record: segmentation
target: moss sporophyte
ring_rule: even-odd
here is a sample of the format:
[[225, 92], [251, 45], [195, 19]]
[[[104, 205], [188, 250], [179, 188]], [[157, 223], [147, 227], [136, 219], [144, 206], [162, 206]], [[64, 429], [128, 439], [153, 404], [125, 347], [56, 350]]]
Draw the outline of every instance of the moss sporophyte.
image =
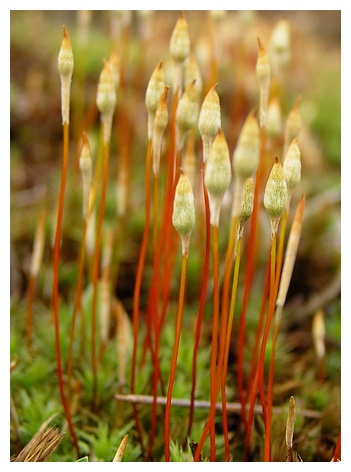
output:
[[[14, 361], [11, 365], [11, 453], [22, 459], [19, 449], [36, 430], [46, 444], [43, 458], [115, 461], [298, 461], [297, 446], [309, 460], [337, 460], [341, 453], [338, 394], [338, 340], [335, 334], [339, 294], [319, 285], [335, 270], [338, 251], [332, 251], [339, 199], [328, 191], [307, 205], [309, 218], [303, 219], [305, 200], [301, 188], [314, 196], [329, 179], [327, 174], [316, 186], [314, 169], [322, 171], [324, 153], [315, 145], [314, 98], [308, 89], [314, 68], [304, 66], [314, 55], [294, 54], [295, 39], [305, 28], [292, 17], [279, 22], [261, 12], [210, 11], [206, 12], [138, 11], [79, 12], [72, 41], [65, 26], [58, 48], [58, 73], [61, 83], [61, 106], [49, 108], [54, 127], [62, 125], [62, 135], [56, 144], [46, 121], [51, 146], [36, 146], [33, 152], [63, 154], [56, 205], [52, 205], [51, 186], [45, 196], [36, 192], [41, 175], [30, 192], [14, 191], [14, 208], [21, 210], [21, 222], [31, 221], [32, 234], [15, 236], [13, 276], [20, 275], [11, 310]], [[37, 124], [47, 108], [38, 106], [34, 99], [49, 90], [50, 100], [57, 95], [53, 80], [42, 86], [40, 76], [49, 42], [39, 55], [41, 63], [13, 91], [14, 128], [28, 116]], [[15, 152], [12, 162], [21, 164], [13, 182], [15, 190], [31, 178], [25, 169], [43, 162], [26, 152], [25, 167]], [[47, 418], [63, 425], [61, 433], [53, 438], [44, 432]], [[14, 72], [22, 56], [23, 33], [13, 49]], [[22, 156], [26, 132], [10, 134], [21, 143], [16, 148]], [[22, 281], [26, 281], [25, 331], [23, 327]], [[52, 248], [48, 247], [46, 229], [54, 221]], [[319, 250], [328, 241], [327, 255], [321, 264]], [[324, 421], [326, 412], [330, 426], [326, 443]], [[310, 29], [304, 39], [309, 48], [313, 36]], [[52, 270], [52, 280], [46, 276], [48, 261]], [[106, 24], [111, 26], [111, 39], [106, 34]], [[301, 156], [307, 161], [302, 175]], [[50, 18], [48, 11], [35, 18]], [[48, 293], [53, 303], [48, 309]]]

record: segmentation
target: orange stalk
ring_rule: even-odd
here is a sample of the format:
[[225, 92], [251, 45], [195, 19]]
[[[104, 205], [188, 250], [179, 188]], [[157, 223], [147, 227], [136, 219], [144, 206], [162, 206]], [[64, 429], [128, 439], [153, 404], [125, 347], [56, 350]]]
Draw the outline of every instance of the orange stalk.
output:
[[192, 366], [192, 383], [190, 401], [190, 405], [189, 420], [187, 432], [183, 445], [185, 447], [188, 437], [190, 437], [194, 414], [194, 407], [196, 384], [197, 358], [198, 349], [200, 341], [200, 336], [207, 291], [208, 278], [209, 274], [210, 250], [210, 218], [208, 194], [203, 183], [204, 164], [202, 161], [201, 176], [205, 207], [205, 220], [206, 230], [205, 253], [202, 284], [201, 289], [199, 307], [197, 316]]
[[[258, 374], [259, 370], [257, 366], [258, 358], [257, 360], [259, 343], [262, 333], [265, 311], [268, 297], [270, 278], [270, 260], [267, 266], [265, 281], [258, 324], [255, 341], [254, 350], [252, 357], [250, 371], [247, 382], [247, 388], [248, 392], [241, 403], [242, 407], [242, 419], [244, 416], [246, 432], [245, 441], [244, 461], [248, 461], [248, 455], [250, 444], [250, 440], [253, 420], [255, 403], [258, 383]], [[249, 412], [247, 418], [246, 417], [245, 405], [251, 397]]]
[[102, 229], [105, 210], [106, 194], [108, 177], [109, 161], [109, 156], [110, 150], [109, 141], [104, 141], [103, 152], [102, 186], [101, 191], [101, 195], [98, 218], [97, 231], [94, 256], [93, 264], [92, 277], [93, 292], [92, 307], [91, 341], [92, 364], [93, 382], [93, 392], [92, 405], [95, 406], [97, 393], [97, 350], [96, 346], [97, 304], [98, 291], [97, 290], [100, 262], [100, 251], [102, 236]]
[[226, 380], [230, 343], [233, 322], [237, 291], [241, 254], [241, 248], [242, 238], [239, 236], [237, 243], [237, 251], [235, 260], [234, 273], [232, 287], [230, 306], [225, 337], [222, 341], [224, 345], [224, 356], [222, 362], [222, 376], [218, 379], [221, 383], [222, 401], [222, 416], [225, 447], [225, 453], [226, 461], [229, 461], [229, 447], [228, 430], [226, 400]]
[[78, 268], [78, 275], [76, 291], [74, 303], [73, 308], [72, 320], [70, 332], [70, 338], [68, 354], [67, 367], [67, 375], [69, 390], [71, 387], [72, 370], [73, 362], [73, 352], [74, 334], [77, 316], [78, 310], [82, 309], [81, 308], [81, 299], [83, 287], [84, 266], [85, 256], [85, 246], [87, 221], [88, 220], [84, 219], [82, 241], [80, 249], [79, 261]]
[[[135, 393], [136, 362], [138, 342], [139, 322], [140, 299], [140, 295], [143, 272], [145, 263], [150, 224], [150, 185], [152, 140], [149, 138], [147, 147], [146, 158], [145, 187], [145, 222], [141, 246], [133, 295], [133, 348], [131, 374], [131, 393]], [[133, 407], [134, 418], [139, 437], [142, 450], [144, 453], [140, 423], [136, 406]]]
[[184, 300], [186, 276], [186, 272], [188, 255], [183, 253], [182, 257], [181, 276], [180, 283], [178, 307], [176, 320], [175, 339], [172, 357], [170, 374], [168, 387], [164, 426], [165, 426], [164, 436], [165, 448], [165, 461], [170, 462], [170, 417], [172, 394], [174, 383], [176, 366], [179, 348], [181, 329]]
[[238, 393], [242, 406], [242, 417], [245, 422], [246, 416], [244, 388], [243, 363], [243, 356], [245, 336], [245, 327], [247, 307], [250, 294], [255, 261], [255, 257], [257, 257], [255, 250], [257, 231], [258, 210], [260, 209], [259, 198], [261, 193], [261, 189], [264, 166], [264, 154], [265, 132], [264, 126], [261, 126], [260, 135], [260, 153], [259, 162], [256, 175], [254, 194], [254, 202], [253, 211], [251, 219], [251, 227], [249, 239], [248, 257], [246, 269], [244, 291], [242, 307], [239, 324], [239, 334], [237, 354], [238, 358]]
[[176, 319], [175, 336], [168, 387], [165, 415], [164, 429], [165, 449], [165, 461], [170, 462], [170, 414], [176, 366], [178, 355], [182, 321], [184, 302], [187, 263], [189, 250], [190, 237], [195, 225], [195, 219], [196, 221], [194, 198], [192, 187], [190, 181], [182, 170], [176, 187], [173, 206], [172, 221], [173, 226], [180, 236], [182, 247], [182, 257], [178, 307]]
[[212, 225], [212, 243], [213, 265], [213, 278], [214, 284], [213, 305], [212, 337], [210, 367], [210, 409], [208, 419], [199, 442], [194, 460], [198, 462], [205, 440], [209, 431], [210, 433], [210, 460], [214, 463], [216, 453], [215, 436], [214, 421], [215, 423], [216, 402], [219, 388], [218, 381], [221, 368], [217, 373], [217, 360], [218, 338], [219, 310], [219, 271], [218, 248], [218, 226]]
[[[269, 308], [274, 311], [275, 302], [277, 307], [273, 332], [272, 347], [272, 351], [269, 370], [267, 394], [266, 425], [265, 448], [265, 460], [270, 461], [270, 444], [273, 402], [273, 392], [274, 370], [276, 346], [281, 316], [281, 312], [284, 304], [287, 290], [290, 283], [291, 276], [296, 257], [301, 231], [302, 218], [304, 209], [305, 201], [304, 197], [302, 197], [297, 208], [293, 223], [291, 229], [285, 258], [283, 271], [281, 275], [281, 286], [278, 299], [277, 297], [280, 279], [281, 262], [278, 275], [278, 268], [276, 268], [274, 293], [272, 302], [274, 306]], [[280, 236], [281, 240], [284, 238], [287, 214], [286, 209], [283, 216], [282, 228], [283, 232]]]
[[154, 345], [151, 344], [151, 350], [154, 368], [153, 373], [153, 395], [154, 399], [152, 407], [151, 422], [147, 460], [150, 460], [156, 431], [157, 397], [158, 385], [160, 376], [159, 361], [158, 355], [160, 335], [159, 324], [159, 311], [158, 307], [159, 291], [159, 287], [160, 259], [161, 253], [158, 246], [158, 205], [159, 183], [158, 174], [154, 174], [153, 211], [153, 229], [152, 233], [153, 243], [153, 275], [150, 289], [148, 305], [148, 317], [151, 323], [150, 330], [150, 340], [151, 342], [152, 331], [154, 335]]
[[67, 172], [68, 162], [69, 134], [69, 124], [65, 121], [63, 124], [63, 154], [61, 180], [58, 209], [56, 229], [53, 256], [53, 293], [52, 297], [53, 305], [53, 317], [55, 332], [55, 338], [56, 358], [58, 382], [61, 400], [67, 422], [73, 443], [79, 457], [79, 450], [78, 443], [67, 402], [64, 388], [60, 340], [59, 315], [59, 273], [60, 251], [60, 245], [62, 226], [64, 202]]
[[[261, 394], [261, 396], [264, 396], [264, 360], [266, 345], [274, 314], [275, 302], [275, 280], [276, 258], [276, 235], [274, 235], [271, 244], [271, 252], [270, 275], [270, 294], [267, 318], [267, 320], [263, 337], [259, 362], [259, 379]], [[267, 412], [267, 405], [265, 402], [262, 406], [264, 414], [265, 428], [264, 457], [265, 462], [270, 462], [271, 458], [271, 422], [269, 421], [270, 413], [270, 408]]]

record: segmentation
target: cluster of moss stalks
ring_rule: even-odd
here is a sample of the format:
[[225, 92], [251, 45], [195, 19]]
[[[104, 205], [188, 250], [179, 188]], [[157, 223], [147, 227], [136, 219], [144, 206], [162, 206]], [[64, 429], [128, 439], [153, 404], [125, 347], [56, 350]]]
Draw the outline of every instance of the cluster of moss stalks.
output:
[[[59, 143], [61, 172], [56, 170], [39, 197], [33, 197], [36, 214], [24, 292], [12, 295], [11, 368], [11, 458], [18, 461], [75, 460], [134, 461], [266, 461], [337, 460], [341, 458], [338, 316], [338, 269], [329, 289], [304, 302], [289, 301], [289, 290], [300, 251], [306, 251], [309, 232], [303, 225], [316, 226], [314, 207], [337, 205], [338, 185], [316, 191], [308, 181], [316, 152], [301, 111], [304, 99], [293, 81], [301, 64], [295, 58], [290, 23], [285, 19], [270, 23], [253, 12], [157, 12], [113, 12], [108, 12], [112, 35], [98, 66], [99, 51], [93, 51], [92, 12], [79, 11], [76, 26], [63, 26], [62, 44], [58, 48], [57, 90], [61, 85], [60, 114], [54, 127], [62, 126]], [[196, 39], [198, 25], [205, 34]]]

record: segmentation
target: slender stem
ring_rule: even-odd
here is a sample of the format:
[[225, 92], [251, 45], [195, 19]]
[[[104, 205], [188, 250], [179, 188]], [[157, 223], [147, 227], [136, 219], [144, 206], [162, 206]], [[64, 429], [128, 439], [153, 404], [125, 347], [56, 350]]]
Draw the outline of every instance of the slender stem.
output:
[[[175, 161], [176, 123], [175, 116], [178, 103], [178, 97], [176, 93], [173, 98], [170, 145], [169, 147], [167, 171], [168, 172], [161, 229], [158, 232], [159, 206], [159, 179], [158, 175], [154, 174], [153, 205], [153, 272], [149, 296], [147, 315], [147, 331], [144, 346], [144, 356], [146, 353], [146, 348], [149, 347], [152, 355], [154, 365], [153, 380], [153, 392], [154, 400], [152, 409], [151, 424], [149, 439], [148, 453], [146, 459], [149, 460], [151, 455], [156, 430], [157, 414], [157, 403], [156, 403], [158, 384], [160, 380], [162, 386], [162, 378], [160, 377], [159, 354], [158, 355], [160, 341], [161, 329], [165, 319], [171, 280], [171, 273], [175, 256], [172, 245], [171, 217], [175, 188]], [[162, 306], [161, 316], [159, 316], [158, 304], [159, 296], [163, 289]], [[162, 279], [160, 269], [163, 250], [164, 250], [164, 273]], [[151, 341], [154, 333], [154, 345]]]
[[229, 461], [229, 445], [228, 432], [227, 411], [226, 407], [227, 403], [226, 398], [226, 379], [229, 353], [230, 343], [234, 314], [236, 299], [238, 284], [240, 263], [241, 255], [241, 251], [242, 237], [239, 237], [237, 243], [237, 247], [234, 270], [230, 307], [227, 326], [225, 341], [225, 348], [223, 362], [223, 368], [221, 380], [222, 402], [222, 407], [223, 429], [225, 444], [225, 453], [226, 461]]
[[155, 278], [155, 281], [152, 285], [150, 292], [150, 297], [149, 306], [150, 310], [153, 314], [151, 321], [152, 321], [152, 328], [154, 332], [154, 346], [151, 350], [152, 357], [153, 361], [153, 393], [154, 401], [152, 407], [151, 422], [151, 426], [149, 436], [149, 441], [148, 450], [146, 458], [147, 461], [150, 461], [154, 440], [156, 432], [157, 420], [157, 401], [158, 385], [160, 377], [160, 373], [159, 358], [158, 353], [160, 341], [160, 334], [158, 316], [158, 279]]
[[83, 232], [79, 258], [78, 274], [77, 285], [74, 303], [70, 333], [70, 339], [68, 352], [67, 369], [67, 376], [69, 389], [71, 389], [72, 368], [73, 362], [73, 352], [74, 334], [77, 315], [78, 310], [81, 308], [81, 300], [83, 285], [84, 268], [85, 254], [86, 240], [87, 218], [85, 218], [83, 224]]
[[[267, 396], [266, 413], [266, 419], [265, 423], [266, 427], [265, 442], [265, 461], [271, 461], [271, 444], [270, 446], [271, 438], [272, 416], [273, 394], [274, 370], [276, 346], [279, 328], [279, 321], [274, 324], [272, 343], [272, 348], [268, 378]], [[274, 281], [271, 275], [271, 291], [273, 286], [273, 294], [271, 295], [269, 309], [274, 311], [275, 303], [278, 291], [282, 264], [284, 243], [287, 218], [287, 210], [283, 212], [278, 249], [278, 254], [276, 267], [274, 271]]]
[[[227, 249], [223, 282], [222, 297], [221, 325], [220, 329], [219, 356], [218, 365], [222, 367], [224, 364], [226, 338], [228, 326], [228, 307], [229, 297], [230, 277], [231, 273], [234, 249], [235, 249], [235, 242], [237, 235], [238, 218], [234, 216], [232, 222], [229, 241]], [[221, 380], [218, 376], [218, 382], [220, 386]]]
[[[121, 245], [122, 247], [126, 226], [126, 218], [128, 210], [128, 197], [130, 190], [130, 167], [131, 163], [130, 156], [130, 145], [133, 141], [130, 119], [127, 112], [125, 103], [118, 103], [116, 110], [116, 135], [119, 136], [119, 150], [118, 155], [120, 156], [119, 163], [117, 183], [118, 188], [117, 201], [117, 214], [118, 218], [117, 225], [117, 232], [115, 249], [111, 266], [111, 280], [117, 280], [119, 274], [121, 255]], [[121, 94], [126, 93], [124, 81], [121, 82], [119, 93]], [[124, 61], [122, 61], [121, 69], [124, 69]]]
[[267, 413], [264, 392], [263, 380], [264, 376], [264, 359], [268, 337], [274, 313], [275, 301], [275, 270], [276, 248], [276, 235], [272, 235], [270, 257], [269, 271], [270, 277], [269, 279], [270, 283], [270, 294], [268, 310], [261, 346], [258, 364], [251, 392], [251, 400], [248, 420], [246, 427], [245, 451], [244, 458], [244, 462], [247, 458], [253, 417], [254, 404], [255, 404], [257, 388], [260, 388], [261, 403], [266, 431], [265, 438], [265, 461], [267, 461], [270, 456], [270, 426], [267, 431]]
[[93, 390], [92, 407], [94, 408], [96, 403], [97, 389], [97, 358], [96, 341], [97, 313], [98, 281], [100, 261], [100, 251], [102, 236], [102, 231], [105, 209], [106, 195], [108, 176], [109, 153], [110, 147], [109, 141], [104, 141], [103, 152], [102, 186], [97, 228], [97, 232], [93, 264], [92, 282], [93, 286], [92, 313], [91, 336], [92, 369], [93, 377]]
[[[167, 164], [167, 173], [168, 171], [165, 193], [161, 227], [159, 233], [158, 250], [160, 261], [163, 248], [165, 252], [164, 257], [165, 264], [164, 273], [160, 281], [164, 283], [163, 292], [164, 292], [163, 301], [163, 308], [159, 323], [161, 328], [163, 324], [165, 316], [171, 277], [171, 273], [170, 264], [172, 257], [171, 251], [172, 247], [171, 243], [172, 239], [172, 226], [171, 221], [173, 201], [176, 187], [174, 170], [175, 166], [175, 158], [176, 118], [176, 112], [178, 104], [178, 96], [175, 92], [173, 99], [172, 112], [170, 141]], [[150, 309], [148, 310], [147, 331], [144, 343], [144, 355], [149, 346], [151, 350], [151, 326], [152, 326]], [[159, 293], [162, 292], [162, 287], [160, 284]], [[153, 279], [158, 274], [153, 272]]]
[[173, 387], [174, 383], [176, 366], [178, 354], [181, 330], [184, 301], [186, 273], [188, 254], [183, 254], [182, 257], [181, 274], [179, 294], [178, 308], [176, 322], [175, 339], [172, 357], [170, 374], [169, 381], [165, 414], [165, 428], [164, 432], [165, 444], [165, 461], [170, 462], [170, 415], [172, 395]]
[[253, 212], [251, 218], [251, 228], [249, 240], [249, 244], [248, 257], [245, 278], [245, 282], [242, 308], [240, 316], [239, 328], [238, 351], [237, 349], [238, 361], [238, 393], [243, 409], [243, 415], [242, 417], [245, 422], [246, 414], [244, 388], [243, 363], [243, 356], [245, 336], [245, 327], [247, 307], [250, 293], [253, 274], [255, 250], [255, 244], [257, 233], [258, 210], [260, 206], [259, 199], [261, 189], [264, 164], [265, 131], [266, 127], [262, 126], [260, 132], [260, 153], [259, 164], [257, 169], [254, 193], [254, 203]]
[[153, 248], [154, 258], [156, 258], [158, 240], [157, 242], [158, 224], [158, 217], [159, 195], [159, 176], [155, 173], [154, 177], [153, 208]]
[[261, 339], [263, 329], [265, 312], [269, 296], [270, 274], [270, 262], [267, 264], [264, 284], [260, 310], [256, 333], [255, 338], [254, 346], [251, 361], [251, 365], [250, 370], [247, 381], [247, 388], [248, 392], [244, 400], [245, 404], [252, 388], [253, 379], [256, 369], [257, 365], [260, 339]]
[[53, 305], [53, 317], [55, 332], [56, 357], [58, 382], [62, 405], [64, 410], [72, 440], [79, 457], [79, 450], [78, 443], [71, 417], [64, 390], [62, 365], [60, 341], [59, 310], [59, 273], [60, 251], [60, 245], [62, 225], [65, 192], [68, 162], [69, 136], [69, 124], [64, 121], [63, 128], [63, 152], [62, 169], [60, 190], [56, 230], [53, 255], [53, 293], [52, 297]]
[[[265, 459], [270, 461], [270, 439], [272, 419], [273, 391], [275, 355], [283, 302], [277, 299], [278, 290], [280, 282], [281, 271], [283, 255], [283, 250], [288, 210], [286, 208], [282, 218], [280, 238], [278, 252], [278, 260], [275, 275], [273, 300], [271, 301], [275, 304], [277, 300], [277, 309], [275, 319], [272, 342], [272, 352], [270, 362], [268, 381], [267, 398], [266, 436], [265, 439]], [[286, 291], [290, 280], [292, 269], [295, 259], [301, 228], [301, 223], [304, 206], [304, 199], [301, 199], [298, 207], [296, 213], [291, 230], [286, 256], [286, 260], [282, 277], [282, 283]], [[269, 308], [273, 310], [274, 306]]]
[[195, 461], [199, 460], [202, 449], [209, 430], [210, 434], [210, 460], [214, 463], [216, 454], [215, 435], [215, 430], [214, 426], [215, 420], [216, 402], [219, 388], [218, 379], [220, 376], [220, 366], [218, 366], [219, 370], [217, 373], [217, 358], [218, 336], [219, 312], [219, 271], [218, 248], [218, 226], [212, 226], [212, 243], [213, 265], [213, 280], [214, 284], [213, 297], [213, 310], [212, 333], [211, 358], [210, 361], [210, 408], [208, 419], [199, 442], [195, 456]]
[[210, 452], [211, 461], [215, 461], [215, 451], [216, 453], [215, 444], [214, 426], [215, 406], [218, 393], [216, 369], [217, 358], [218, 338], [219, 312], [219, 268], [218, 245], [218, 226], [213, 226], [212, 230], [213, 252], [213, 279], [214, 283], [213, 304], [213, 319], [212, 342], [210, 372], [211, 394], [210, 400], [212, 406], [210, 412], [211, 419], [210, 420], [210, 427], [213, 422], [213, 426], [210, 430], [210, 434], [211, 454]]
[[163, 304], [161, 316], [159, 324], [159, 330], [163, 325], [167, 307], [172, 273], [176, 259], [177, 241], [178, 235], [172, 231], [172, 226], [171, 222], [174, 197], [179, 174], [179, 168], [177, 168], [177, 164], [179, 153], [176, 152], [176, 113], [178, 105], [178, 95], [176, 92], [173, 99], [172, 113], [171, 132], [169, 153], [168, 162], [168, 175], [165, 196], [162, 225], [160, 232], [159, 246], [164, 249], [164, 276], [162, 277], [163, 287]]
[[[259, 376], [261, 395], [264, 395], [264, 388], [263, 384], [264, 378], [264, 360], [266, 345], [274, 314], [275, 304], [275, 280], [276, 258], [276, 234], [272, 235], [271, 248], [270, 278], [270, 294], [267, 321], [264, 332], [260, 356], [260, 376]], [[265, 462], [269, 462], [271, 458], [271, 427], [270, 408], [267, 413], [267, 404], [262, 404], [265, 420], [265, 437], [264, 458]]]
[[266, 418], [265, 452], [265, 460], [270, 462], [271, 458], [271, 447], [270, 443], [271, 435], [272, 417], [273, 395], [274, 368], [277, 337], [278, 337], [279, 325], [275, 324], [274, 326], [272, 344], [272, 350], [270, 362], [268, 380], [267, 395]]
[[[150, 138], [147, 145], [146, 160], [145, 185], [145, 222], [138, 264], [135, 284], [133, 298], [133, 348], [131, 374], [131, 393], [135, 393], [136, 363], [138, 342], [139, 322], [140, 296], [142, 279], [146, 255], [149, 232], [150, 224], [150, 185], [151, 163], [151, 156], [152, 142]], [[133, 409], [135, 423], [143, 453], [144, 455], [144, 448], [142, 438], [141, 427], [136, 406], [134, 406]]]
[[[160, 257], [161, 253], [158, 246], [158, 223], [159, 179], [158, 174], [154, 174], [153, 203], [153, 276], [149, 295], [148, 312], [148, 317], [151, 323], [150, 330], [154, 334], [154, 346], [151, 345], [151, 349], [154, 369], [153, 370], [153, 391], [154, 401], [152, 406], [151, 423], [148, 450], [146, 460], [150, 461], [155, 436], [157, 419], [157, 404], [156, 400], [158, 391], [158, 386], [160, 375], [159, 359], [158, 354], [160, 337], [159, 320], [159, 310], [158, 306], [159, 294], [159, 275]], [[150, 341], [152, 333], [150, 335]]]
[[184, 448], [187, 440], [190, 435], [194, 416], [194, 405], [196, 385], [197, 357], [199, 344], [204, 310], [206, 300], [207, 288], [209, 274], [210, 252], [210, 234], [211, 230], [210, 225], [210, 215], [208, 194], [203, 182], [204, 172], [204, 164], [202, 161], [201, 173], [201, 177], [205, 207], [205, 222], [206, 230], [205, 253], [202, 284], [201, 289], [199, 307], [197, 316], [192, 366], [192, 383], [190, 401], [190, 405], [189, 420], [187, 432], [183, 445]]
[[282, 217], [281, 217], [278, 248], [277, 255], [277, 259], [275, 275], [275, 292], [274, 297], [276, 300], [278, 292], [281, 273], [283, 258], [284, 245], [287, 222], [288, 210], [287, 212], [287, 208], [283, 213]]

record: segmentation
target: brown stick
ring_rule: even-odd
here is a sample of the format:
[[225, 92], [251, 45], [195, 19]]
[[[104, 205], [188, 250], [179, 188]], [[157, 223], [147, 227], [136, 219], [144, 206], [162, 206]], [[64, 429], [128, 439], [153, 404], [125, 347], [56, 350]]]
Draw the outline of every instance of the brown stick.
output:
[[[154, 400], [154, 395], [121, 394], [115, 395], [116, 400], [136, 404], [152, 404]], [[298, 411], [302, 416], [306, 418], [320, 419], [322, 416], [322, 412], [302, 409]], [[182, 399], [172, 398], [171, 403], [172, 406], [176, 406], [184, 408], [190, 408], [192, 402], [188, 399]], [[240, 402], [227, 402], [227, 412], [229, 412], [240, 415], [242, 406]], [[194, 408], [203, 409], [210, 409], [210, 402], [208, 401], [194, 400]], [[158, 405], [165, 405], [168, 398], [159, 396], [155, 399]], [[272, 411], [276, 414], [280, 414], [284, 411], [285, 407], [273, 407]], [[262, 414], [262, 409], [261, 405], [255, 405], [254, 410], [254, 414]], [[217, 410], [222, 410], [222, 403], [218, 401], [215, 405]], [[245, 406], [248, 410], [249, 405]]]

